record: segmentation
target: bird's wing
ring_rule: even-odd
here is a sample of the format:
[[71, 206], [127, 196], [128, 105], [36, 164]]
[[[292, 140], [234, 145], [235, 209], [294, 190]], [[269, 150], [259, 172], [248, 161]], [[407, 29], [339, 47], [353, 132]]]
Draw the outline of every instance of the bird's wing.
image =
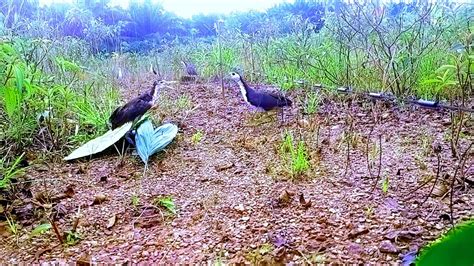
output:
[[196, 68], [194, 64], [191, 64], [190, 67], [190, 71], [189, 71], [191, 75], [198, 75]]
[[276, 99], [276, 100], [283, 101], [288, 101], [288, 100], [283, 94], [271, 91], [264, 91], [266, 92], [262, 92], [264, 93]]
[[284, 106], [290, 106], [292, 105], [292, 101], [283, 95], [279, 93], [274, 92], [270, 92], [268, 91], [264, 93], [268, 96], [266, 97], [270, 97], [274, 99], [276, 103], [276, 105], [281, 107]]
[[127, 103], [122, 107], [117, 108], [111, 116], [110, 121], [112, 125], [112, 129], [120, 126], [127, 122], [131, 122], [140, 117], [144, 114], [152, 107], [151, 103], [140, 98], [135, 98]]
[[112, 113], [109, 118], [109, 123], [112, 123], [115, 119], [116, 121], [116, 118], [120, 112], [123, 107], [124, 106], [120, 106], [116, 108]]

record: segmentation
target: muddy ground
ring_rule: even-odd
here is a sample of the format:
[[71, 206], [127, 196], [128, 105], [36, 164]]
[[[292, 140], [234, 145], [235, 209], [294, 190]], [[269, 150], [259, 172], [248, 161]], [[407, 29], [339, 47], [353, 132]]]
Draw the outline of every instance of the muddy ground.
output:
[[[245, 105], [236, 87], [228, 88], [223, 99], [218, 84], [199, 84], [175, 85], [175, 89], [162, 92], [161, 104], [151, 112], [156, 121], [171, 121], [181, 128], [173, 144], [153, 158], [145, 175], [139, 157], [129, 151], [122, 160], [113, 150], [89, 160], [85, 159], [69, 163], [57, 161], [37, 163], [28, 168], [27, 179], [32, 181], [30, 201], [18, 235], [9, 234], [5, 222], [1, 228], [0, 263], [76, 262], [132, 263], [149, 262], [166, 264], [207, 262], [216, 263], [362, 263], [400, 262], [404, 254], [418, 249], [451, 227], [448, 188], [459, 161], [451, 155], [449, 139], [451, 129], [449, 112], [373, 103], [365, 99], [334, 95], [322, 103], [316, 115], [301, 115], [303, 98], [296, 91], [289, 95], [297, 104], [284, 112], [284, 120], [274, 114], [265, 117]], [[285, 130], [292, 132], [296, 140], [303, 140], [306, 145], [311, 167], [304, 175], [293, 176], [280, 148]], [[474, 214], [473, 186], [461, 186], [456, 182], [453, 211], [455, 221], [465, 220]], [[45, 221], [49, 213], [53, 213], [60, 234], [69, 230], [78, 222], [76, 230], [79, 242], [60, 245], [53, 230], [34, 235], [28, 232]], [[459, 145], [461, 154], [473, 140], [474, 125], [472, 116], [468, 116]], [[458, 171], [457, 176], [472, 180], [474, 176], [474, 148], [468, 154], [462, 171]], [[172, 195], [177, 211], [176, 216], [154, 203], [154, 198]], [[432, 147], [441, 146], [439, 181], [431, 196], [427, 198], [437, 173], [437, 154]], [[128, 98], [138, 92], [126, 91], [123, 97]], [[370, 172], [367, 161], [367, 145], [369, 149]], [[202, 132], [202, 140], [197, 137], [197, 132]]]

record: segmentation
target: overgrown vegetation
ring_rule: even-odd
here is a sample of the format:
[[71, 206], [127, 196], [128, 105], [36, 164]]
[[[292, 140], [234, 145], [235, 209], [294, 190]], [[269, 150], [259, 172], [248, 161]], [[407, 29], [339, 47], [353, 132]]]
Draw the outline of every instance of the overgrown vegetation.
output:
[[1, 133], [1, 141], [12, 145], [11, 150], [13, 154], [28, 146], [32, 145], [41, 150], [49, 152], [82, 142], [105, 131], [108, 116], [118, 101], [118, 95], [113, 87], [107, 84], [107, 80], [92, 73], [89, 73], [72, 60], [66, 60], [63, 56], [55, 55], [63, 51], [55, 51], [57, 43], [42, 39], [30, 40], [26, 39], [16, 39], [11, 41], [1, 41], [0, 46], [0, 61], [1, 85], [0, 112], [5, 118], [0, 123]]

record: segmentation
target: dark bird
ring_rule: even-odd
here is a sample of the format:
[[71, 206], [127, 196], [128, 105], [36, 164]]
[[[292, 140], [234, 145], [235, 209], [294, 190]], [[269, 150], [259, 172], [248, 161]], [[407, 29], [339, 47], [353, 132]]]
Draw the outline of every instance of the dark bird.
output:
[[159, 81], [155, 81], [151, 89], [150, 90], [131, 100], [124, 105], [116, 109], [111, 115], [109, 119], [109, 122], [112, 128], [112, 130], [119, 127], [128, 122], [132, 122], [139, 118], [147, 112], [150, 108], [154, 106], [158, 95], [158, 92], [162, 89], [168, 87], [166, 84], [166, 81], [161, 80]]
[[230, 75], [232, 80], [233, 80], [238, 84], [243, 98], [245, 102], [252, 106], [256, 107], [261, 108], [266, 111], [269, 111], [276, 108], [281, 108], [287, 106], [292, 106], [292, 101], [285, 97], [271, 92], [258, 91], [250, 87], [246, 82], [240, 75], [235, 72], [231, 72]]
[[185, 61], [181, 61], [182, 65], [183, 63], [184, 70], [186, 74], [186, 75], [191, 76], [198, 76], [198, 74], [195, 65], [191, 63]]

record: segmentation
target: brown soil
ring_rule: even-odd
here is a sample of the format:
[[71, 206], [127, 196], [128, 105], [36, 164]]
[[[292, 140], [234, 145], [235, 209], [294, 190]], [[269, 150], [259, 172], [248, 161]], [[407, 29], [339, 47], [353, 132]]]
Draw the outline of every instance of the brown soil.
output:
[[[132, 263], [143, 262], [170, 264], [206, 262], [291, 263], [362, 263], [400, 262], [403, 254], [419, 248], [449, 229], [449, 197], [427, 197], [436, 176], [437, 157], [432, 147], [435, 142], [442, 146], [440, 184], [452, 179], [458, 161], [451, 156], [448, 134], [450, 130], [449, 113], [416, 108], [376, 105], [366, 100], [340, 97], [323, 104], [317, 115], [302, 117], [297, 107], [286, 110], [284, 122], [280, 118], [258, 125], [255, 112], [244, 104], [236, 88], [228, 89], [225, 101], [217, 84], [175, 85], [175, 89], [163, 93], [163, 103], [153, 111], [154, 119], [175, 122], [180, 128], [179, 136], [165, 151], [153, 157], [147, 173], [143, 177], [143, 166], [138, 157], [128, 152], [123, 161], [114, 153], [76, 162], [35, 165], [29, 168], [27, 177], [32, 181], [31, 210], [34, 216], [23, 222], [18, 238], [7, 233], [5, 223], [0, 228], [0, 234], [4, 235], [0, 249], [1, 263], [76, 262]], [[280, 155], [280, 144], [285, 130], [292, 131], [296, 139], [305, 140], [312, 169], [302, 176], [291, 177], [286, 163]], [[77, 232], [82, 239], [75, 245], [60, 245], [53, 230], [34, 236], [27, 234], [36, 226], [46, 222], [46, 213], [56, 213], [55, 219], [60, 233], [70, 230], [78, 218]], [[474, 214], [473, 187], [456, 187], [454, 198], [454, 221], [465, 219]], [[152, 204], [155, 197], [172, 195], [177, 208], [177, 215], [173, 216]], [[461, 136], [460, 150], [464, 151], [473, 139], [473, 121], [471, 116]], [[471, 150], [462, 173], [467, 178], [474, 177], [473, 154]], [[178, 98], [187, 95], [192, 103], [192, 108], [178, 107]], [[50, 202], [52, 198], [65, 192], [67, 187], [71, 187], [75, 195]], [[378, 164], [379, 136], [381, 136], [382, 152], [380, 178], [377, 183]], [[367, 167], [366, 150], [368, 138], [373, 166], [370, 174]], [[204, 133], [201, 141], [193, 144], [192, 137], [198, 130]], [[382, 192], [382, 183], [388, 177], [387, 193]], [[443, 194], [443, 186], [437, 186], [433, 194]], [[416, 190], [427, 178], [432, 178], [428, 185]], [[135, 194], [140, 204], [131, 204]], [[374, 113], [381, 121], [374, 125]], [[297, 92], [289, 96], [297, 101]], [[137, 93], [128, 91], [127, 98]]]

